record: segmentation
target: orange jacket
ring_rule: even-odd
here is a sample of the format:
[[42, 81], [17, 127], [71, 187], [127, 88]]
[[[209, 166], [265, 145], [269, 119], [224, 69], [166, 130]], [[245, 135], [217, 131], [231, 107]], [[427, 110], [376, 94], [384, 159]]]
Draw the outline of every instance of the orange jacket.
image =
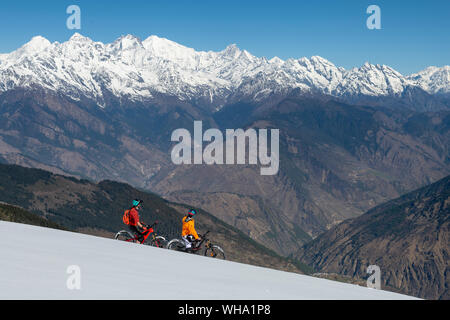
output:
[[193, 235], [195, 239], [198, 239], [199, 237], [195, 229], [194, 225], [194, 221], [191, 217], [185, 216], [182, 220], [183, 224], [182, 225], [182, 237], [189, 235]]

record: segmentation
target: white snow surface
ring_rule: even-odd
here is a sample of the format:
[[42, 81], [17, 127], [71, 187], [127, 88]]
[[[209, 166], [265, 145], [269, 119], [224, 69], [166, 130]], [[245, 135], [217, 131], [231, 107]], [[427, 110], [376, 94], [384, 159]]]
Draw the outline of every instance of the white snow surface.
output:
[[125, 96], [132, 100], [143, 101], [160, 93], [175, 96], [181, 100], [204, 99], [218, 107], [234, 96], [251, 98], [258, 101], [273, 93], [281, 94], [298, 87], [305, 92], [313, 91], [339, 97], [366, 95], [372, 96], [401, 94], [407, 85], [418, 86], [430, 93], [450, 93], [449, 65], [441, 68], [432, 67], [411, 76], [404, 76], [388, 66], [367, 63], [360, 67], [349, 70], [336, 66], [328, 60], [318, 56], [307, 58], [282, 60], [276, 57], [269, 60], [264, 57], [257, 57], [233, 44], [219, 52], [207, 51], [197, 51], [169, 40], [153, 35], [142, 41], [133, 35], [122, 36], [112, 43], [105, 44], [76, 33], [67, 41], [62, 43], [56, 42], [52, 43], [41, 36], [37, 36], [17, 50], [7, 54], [0, 54], [0, 92], [19, 87], [41, 86], [46, 89], [59, 91], [77, 100], [82, 95], [102, 103], [106, 91], [118, 97]]
[[[255, 299], [259, 300], [296, 299], [414, 299], [408, 296], [307, 276], [189, 254], [81, 234], [15, 223], [0, 222], [0, 299], [181, 299], [202, 299], [206, 300], [227, 299]], [[79, 266], [81, 271], [81, 290], [69, 290], [66, 283], [71, 274], [67, 274], [67, 268], [72, 265]]]

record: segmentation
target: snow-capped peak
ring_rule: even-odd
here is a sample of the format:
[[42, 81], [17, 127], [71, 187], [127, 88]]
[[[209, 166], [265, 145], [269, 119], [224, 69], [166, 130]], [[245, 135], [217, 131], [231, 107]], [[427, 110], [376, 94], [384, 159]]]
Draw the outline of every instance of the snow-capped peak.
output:
[[196, 52], [194, 49], [181, 45], [173, 41], [153, 35], [147, 38], [142, 42], [143, 46], [150, 56], [154, 58], [158, 58], [168, 60], [178, 63], [188, 62], [186, 60], [192, 59]]
[[241, 54], [241, 50], [238, 48], [236, 44], [230, 44], [222, 51], [223, 55], [233, 59], [237, 57]]
[[269, 61], [269, 63], [271, 63], [279, 65], [284, 63], [284, 61], [278, 57], [276, 56], [272, 58]]
[[17, 59], [23, 56], [29, 56], [36, 55], [48, 48], [51, 44], [47, 39], [41, 36], [35, 36], [28, 42], [22, 46], [22, 47], [15, 51], [10, 54], [9, 57], [13, 59]]
[[329, 65], [333, 67], [336, 67], [331, 62], [326, 59], [316, 55], [310, 58], [310, 62], [311, 61], [316, 64]]
[[409, 76], [408, 79], [412, 80], [418, 83], [424, 90], [435, 93], [449, 93], [450, 73], [450, 66], [445, 66], [441, 67], [431, 66], [417, 73]]
[[122, 36], [113, 42], [112, 46], [116, 48], [118, 50], [133, 50], [144, 49], [143, 43], [142, 43], [140, 39], [134, 36], [130, 35], [124, 35], [126, 36]]
[[75, 32], [70, 38], [69, 40], [70, 42], [79, 41], [91, 41], [91, 39], [82, 35], [79, 33]]
[[155, 35], [151, 35], [143, 41], [143, 43], [144, 47], [148, 50], [152, 50], [155, 52], [163, 52], [163, 49], [190, 50], [194, 50], [192, 49], [187, 47], [179, 44], [173, 41], [169, 40], [165, 38], [159, 37]]
[[41, 36], [35, 36], [26, 44], [21, 48], [27, 48], [27, 51], [33, 51], [31, 50], [37, 51], [41, 51], [51, 45], [50, 41], [45, 38]]

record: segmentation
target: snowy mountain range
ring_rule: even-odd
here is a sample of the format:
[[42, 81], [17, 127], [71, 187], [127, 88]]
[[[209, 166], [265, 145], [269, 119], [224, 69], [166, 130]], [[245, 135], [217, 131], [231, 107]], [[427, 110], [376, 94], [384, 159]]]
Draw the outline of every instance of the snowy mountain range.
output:
[[161, 94], [172, 96], [183, 101], [200, 101], [217, 109], [228, 103], [243, 99], [260, 101], [274, 94], [287, 94], [295, 89], [303, 93], [324, 94], [353, 102], [357, 97], [401, 97], [409, 88], [420, 89], [431, 95], [448, 95], [450, 91], [450, 66], [439, 67], [430, 67], [416, 74], [404, 76], [388, 66], [366, 63], [361, 67], [348, 70], [342, 68], [319, 56], [308, 58], [282, 60], [276, 57], [269, 60], [263, 57], [257, 57], [233, 44], [219, 52], [195, 50], [153, 35], [142, 41], [137, 37], [130, 35], [122, 36], [112, 43], [102, 44], [76, 33], [67, 41], [62, 43], [49, 41], [41, 36], [36, 36], [20, 48], [8, 54], [0, 54], [0, 92], [18, 88], [40, 87], [60, 92], [76, 100], [83, 96], [95, 100], [100, 106], [105, 105], [105, 96], [125, 97], [134, 101], [147, 101]]

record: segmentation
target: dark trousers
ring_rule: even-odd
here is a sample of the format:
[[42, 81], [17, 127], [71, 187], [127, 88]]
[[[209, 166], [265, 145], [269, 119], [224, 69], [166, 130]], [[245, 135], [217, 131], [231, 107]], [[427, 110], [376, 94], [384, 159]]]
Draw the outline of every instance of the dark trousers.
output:
[[131, 226], [130, 224], [129, 228], [131, 232], [132, 231], [136, 236], [139, 236], [138, 239], [139, 242], [142, 242], [144, 239], [144, 230], [136, 226]]

